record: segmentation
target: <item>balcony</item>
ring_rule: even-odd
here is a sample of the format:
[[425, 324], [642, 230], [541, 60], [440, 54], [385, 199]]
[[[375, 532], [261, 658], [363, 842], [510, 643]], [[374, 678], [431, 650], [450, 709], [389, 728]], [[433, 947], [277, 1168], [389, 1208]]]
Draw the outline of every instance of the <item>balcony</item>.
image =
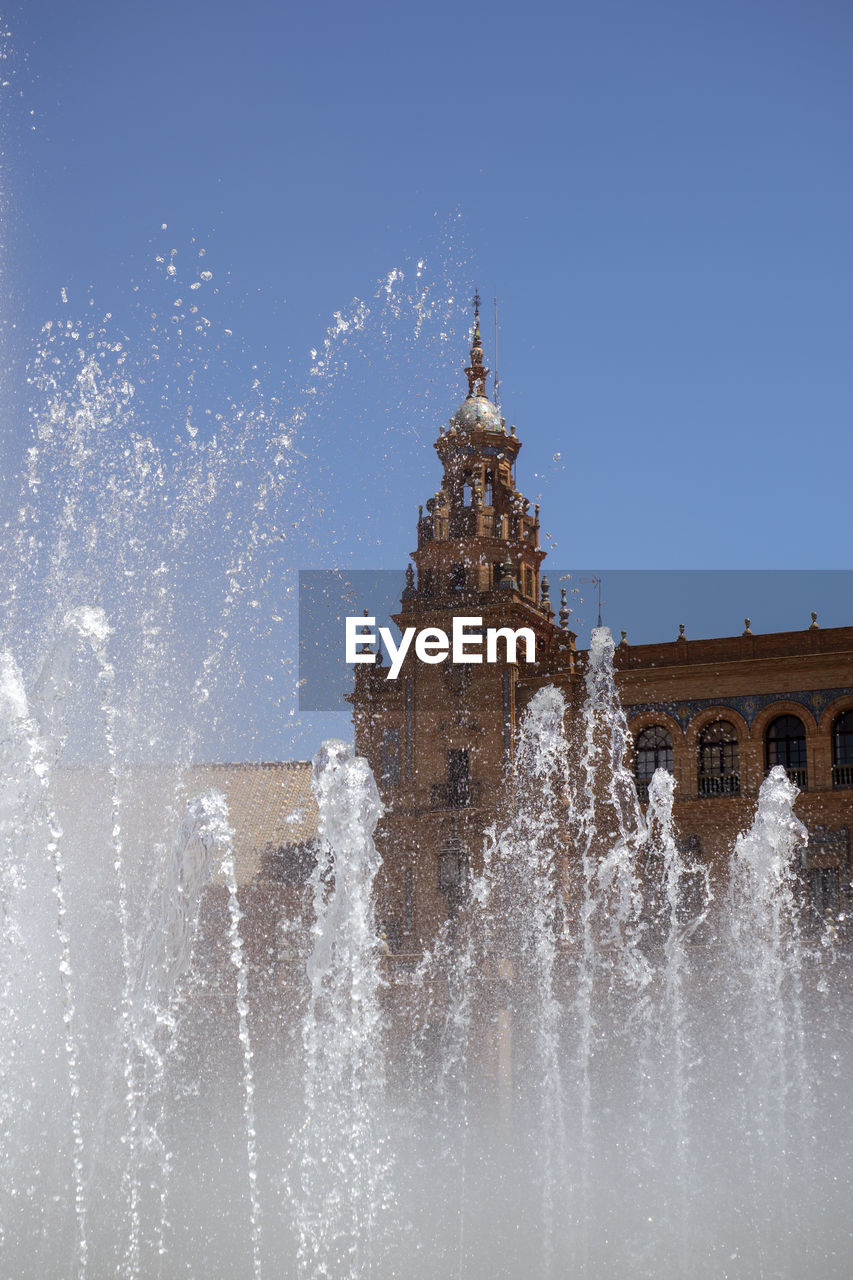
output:
[[434, 784], [430, 787], [430, 809], [435, 810], [478, 808], [481, 802], [481, 784], [473, 781], [461, 779], [455, 783], [445, 782]]
[[715, 775], [700, 775], [698, 779], [698, 792], [701, 797], [724, 796], [740, 795], [740, 782], [738, 773]]
[[832, 768], [832, 783], [833, 789], [841, 789], [853, 787], [853, 764], [835, 765]]

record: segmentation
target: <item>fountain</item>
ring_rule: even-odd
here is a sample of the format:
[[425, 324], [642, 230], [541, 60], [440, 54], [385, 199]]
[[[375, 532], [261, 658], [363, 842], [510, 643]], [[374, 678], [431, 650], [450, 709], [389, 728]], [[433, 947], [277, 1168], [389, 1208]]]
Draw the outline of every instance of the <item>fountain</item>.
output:
[[[779, 768], [763, 783], [753, 823], [732, 848], [728, 879], [715, 884], [682, 848], [672, 818], [674, 779], [659, 770], [642, 809], [626, 759], [628, 735], [613, 676], [613, 640], [605, 627], [591, 634], [583, 718], [570, 724], [562, 694], [546, 686], [528, 704], [506, 781], [507, 803], [453, 917], [424, 953], [399, 963], [376, 930], [373, 887], [381, 867], [372, 835], [383, 810], [370, 770], [339, 741], [326, 742], [313, 762], [320, 826], [306, 895], [261, 970], [247, 943], [252, 921], [235, 870], [234, 818], [218, 790], [194, 790], [188, 773], [201, 733], [216, 741], [239, 627], [251, 616], [270, 543], [264, 523], [299, 472], [287, 430], [265, 412], [205, 449], [190, 432], [176, 479], [165, 454], [128, 422], [135, 397], [124, 354], [104, 342], [95, 356], [77, 354], [78, 332], [49, 332], [33, 378], [46, 403], [37, 415], [22, 499], [9, 525], [0, 674], [0, 1149], [0, 1271], [7, 1276], [406, 1277], [829, 1277], [847, 1275], [849, 1149], [845, 1077], [851, 1065], [846, 959], [830, 933], [805, 930], [794, 867], [805, 834], [791, 810], [797, 791]], [[196, 590], [204, 550], [227, 566], [215, 603]], [[318, 364], [335, 362], [332, 338]]]
[[[791, 809], [797, 791], [777, 767], [763, 785], [753, 826], [736, 842], [726, 893], [713, 901], [704, 874], [681, 853], [672, 824], [673, 778], [656, 773], [645, 820], [623, 765], [624, 723], [615, 696], [609, 634], [592, 636], [580, 769], [573, 772], [562, 695], [546, 687], [529, 703], [510, 777], [506, 824], [488, 833], [484, 864], [453, 926], [415, 968], [394, 976], [376, 934], [371, 888], [380, 864], [371, 835], [382, 808], [369, 769], [340, 742], [326, 743], [313, 765], [321, 819], [304, 971], [289, 973], [301, 1027], [300, 1043], [281, 1035], [287, 1096], [277, 1097], [263, 1077], [275, 1066], [253, 1050], [253, 1026], [265, 1013], [251, 1002], [227, 806], [215, 791], [186, 798], [156, 899], [141, 904], [128, 852], [139, 846], [127, 785], [112, 757], [109, 628], [97, 609], [71, 612], [33, 704], [10, 653], [2, 658], [3, 1018], [3, 1247], [17, 1274], [65, 1275], [271, 1274], [283, 1267], [304, 1276], [569, 1275], [831, 1275], [846, 1234], [840, 1196], [831, 1191], [844, 1154], [833, 1128], [844, 1118], [835, 982], [844, 962], [803, 931], [792, 870], [804, 833]], [[88, 660], [102, 702], [107, 766], [77, 779], [74, 796], [58, 763], [61, 696]], [[98, 912], [69, 868], [84, 852], [65, 815], [80, 801], [81, 782], [111, 845]], [[200, 907], [205, 887], [218, 875], [226, 886], [225, 974], [213, 972], [200, 955]]]

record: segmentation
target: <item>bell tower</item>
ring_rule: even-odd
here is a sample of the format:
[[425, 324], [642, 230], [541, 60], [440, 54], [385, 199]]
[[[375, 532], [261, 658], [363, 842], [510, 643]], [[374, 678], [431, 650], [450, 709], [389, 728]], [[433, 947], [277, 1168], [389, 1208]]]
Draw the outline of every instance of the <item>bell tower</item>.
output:
[[[353, 701], [356, 750], [368, 757], [387, 809], [376, 835], [384, 865], [379, 901], [391, 951], [416, 953], [429, 944], [444, 919], [453, 916], [481, 859], [484, 831], [501, 813], [506, 765], [511, 760], [516, 724], [517, 664], [509, 661], [475, 664], [423, 663], [410, 651], [396, 681], [386, 679], [388, 669], [379, 664], [356, 666]], [[558, 660], [564, 670], [573, 664], [574, 642], [564, 610], [556, 623], [546, 578], [539, 577], [545, 553], [539, 546], [539, 513], [516, 488], [516, 465], [522, 442], [486, 394], [486, 377], [479, 319], [479, 297], [475, 294], [467, 396], [434, 443], [442, 469], [441, 486], [418, 511], [417, 540], [395, 624], [399, 627], [438, 628], [450, 634], [454, 616], [482, 618], [483, 628], [531, 628], [536, 638], [537, 666]], [[524, 663], [526, 676], [536, 673]]]
[[550, 609], [546, 599], [540, 604], [540, 566], [546, 555], [539, 547], [539, 508], [529, 514], [529, 503], [515, 487], [516, 462], [521, 445], [513, 427], [508, 428], [497, 407], [484, 394], [488, 369], [484, 367], [479, 321], [479, 297], [475, 294], [473, 340], [467, 369], [468, 395], [434, 444], [443, 471], [441, 488], [420, 508], [417, 530], [417, 551], [412, 555], [419, 575], [416, 594], [403, 601], [404, 613], [423, 606], [433, 608], [439, 600], [445, 608], [460, 604], [465, 597], [487, 595], [499, 590], [526, 602], [537, 612], [537, 623], [544, 621]]

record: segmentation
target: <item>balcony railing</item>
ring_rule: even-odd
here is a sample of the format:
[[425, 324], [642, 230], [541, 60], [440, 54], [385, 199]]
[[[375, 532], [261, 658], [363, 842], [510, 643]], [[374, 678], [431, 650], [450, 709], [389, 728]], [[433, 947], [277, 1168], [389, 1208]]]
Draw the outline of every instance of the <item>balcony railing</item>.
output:
[[800, 768], [788, 767], [786, 771], [788, 778], [792, 782], [802, 791], [808, 790], [808, 775], [807, 768]]
[[832, 784], [834, 789], [840, 789], [853, 787], [853, 765], [834, 765], [832, 768]]
[[700, 775], [698, 779], [698, 789], [699, 795], [704, 797], [726, 795], [740, 795], [740, 785], [739, 774], [733, 773], [726, 775]]
[[[700, 797], [719, 796], [736, 796], [741, 794], [739, 774], [719, 775], [698, 776], [698, 793]], [[834, 789], [853, 788], [853, 765], [833, 766], [832, 773], [833, 785]], [[790, 768], [786, 769], [788, 778], [802, 791], [808, 790], [808, 768]], [[643, 804], [648, 804], [650, 779], [634, 778], [639, 801]]]
[[480, 805], [481, 795], [481, 786], [478, 782], [468, 781], [466, 782], [450, 783], [446, 782], [433, 784], [430, 789], [430, 806], [432, 810], [449, 809], [475, 808]]

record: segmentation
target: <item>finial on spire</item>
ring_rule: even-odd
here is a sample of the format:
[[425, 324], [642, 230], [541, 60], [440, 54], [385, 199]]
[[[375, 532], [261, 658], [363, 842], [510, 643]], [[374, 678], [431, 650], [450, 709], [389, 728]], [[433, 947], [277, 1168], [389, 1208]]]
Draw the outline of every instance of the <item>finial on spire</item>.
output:
[[474, 327], [470, 357], [471, 363], [465, 370], [468, 380], [468, 394], [470, 399], [476, 395], [486, 397], [486, 379], [490, 370], [484, 367], [482, 343], [479, 326], [479, 311], [481, 299], [477, 289], [473, 296], [474, 317]]

